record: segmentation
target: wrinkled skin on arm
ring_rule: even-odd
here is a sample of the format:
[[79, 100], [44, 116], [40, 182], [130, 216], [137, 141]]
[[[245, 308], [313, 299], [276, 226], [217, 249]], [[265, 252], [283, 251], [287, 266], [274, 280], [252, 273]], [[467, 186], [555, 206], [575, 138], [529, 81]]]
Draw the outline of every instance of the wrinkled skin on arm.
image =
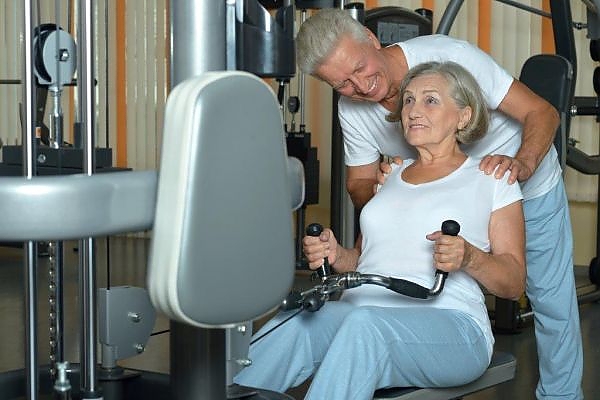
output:
[[522, 83], [515, 80], [504, 99], [499, 106], [498, 110], [515, 119], [523, 125], [522, 144], [516, 155], [512, 157], [501, 155], [489, 155], [483, 158], [480, 164], [480, 169], [488, 175], [494, 173], [495, 177], [499, 179], [506, 173], [510, 173], [509, 184], [525, 181], [531, 177], [550, 148], [560, 121], [557, 111], [552, 105], [534, 93]]
[[516, 300], [522, 295], [525, 289], [526, 270], [525, 265], [525, 235], [524, 220], [521, 201], [519, 201], [492, 212], [489, 227], [489, 234], [491, 250], [488, 254], [472, 245], [460, 236], [455, 236], [442, 235], [440, 231], [427, 235], [427, 239], [434, 241], [434, 260], [436, 268], [448, 272], [453, 272], [462, 269], [484, 286], [493, 295], [503, 298]]

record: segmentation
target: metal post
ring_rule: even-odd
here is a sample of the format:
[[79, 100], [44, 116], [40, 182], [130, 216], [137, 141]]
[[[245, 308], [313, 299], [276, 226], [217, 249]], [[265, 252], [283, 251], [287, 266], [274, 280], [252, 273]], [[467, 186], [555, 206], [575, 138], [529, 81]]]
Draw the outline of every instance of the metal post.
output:
[[[332, 100], [332, 128], [331, 151], [331, 171], [330, 224], [333, 231], [340, 240], [340, 244], [346, 247], [354, 247], [357, 233], [356, 212], [351, 199], [346, 189], [346, 170], [344, 158], [343, 139], [343, 135], [339, 121], [338, 114], [338, 106], [339, 94], [333, 91]], [[353, 18], [364, 24], [364, 6], [360, 3], [351, 3], [347, 9]]]
[[[184, 80], [208, 71], [227, 70], [226, 33], [226, 19], [227, 9], [225, 1], [205, 0], [178, 0], [170, 2], [171, 50], [171, 86], [173, 87]], [[227, 398], [226, 385], [225, 329], [205, 329], [192, 327], [175, 321], [170, 321], [170, 360], [172, 397], [177, 400], [195, 399], [200, 400], [223, 400]]]
[[177, 83], [205, 72], [212, 71], [226, 70], [226, 29], [225, 25], [226, 13], [226, 5], [224, 1], [204, 0], [179, 0], [170, 2], [170, 10], [171, 20], [170, 24], [171, 36], [171, 86], [175, 87]]
[[[30, 180], [36, 175], [35, 163], [36, 95], [34, 86], [33, 57], [33, 21], [37, 21], [37, 14], [39, 10], [34, 6], [34, 2], [23, 0], [24, 22], [24, 39], [23, 64], [22, 123], [23, 175]], [[37, 279], [36, 275], [37, 265], [37, 249], [36, 242], [30, 241], [24, 243], [24, 274], [25, 278], [24, 287], [25, 327], [25, 363], [27, 399], [34, 400], [38, 398], [39, 379], [37, 345]]]
[[447, 6], [438, 25], [436, 33], [448, 35], [459, 11], [463, 3], [463, 0], [451, 0]]
[[[89, 176], [94, 173], [95, 165], [95, 125], [94, 48], [93, 36], [94, 32], [93, 20], [94, 0], [80, 0], [78, 7], [78, 60], [78, 118], [81, 130], [83, 142], [83, 172]], [[80, 241], [80, 257], [79, 261], [80, 269], [80, 280], [79, 284], [81, 328], [80, 338], [81, 376], [81, 399], [102, 399], [101, 392], [99, 385], [96, 368], [97, 360], [96, 286], [94, 241], [91, 237]]]
[[[577, 73], [577, 59], [572, 21], [572, 16], [570, 2], [561, 0], [550, 0], [550, 7], [552, 19], [552, 23], [555, 42], [556, 54], [561, 55], [571, 62], [571, 65], [573, 69], [573, 79], [576, 79]], [[575, 83], [572, 84], [573, 92], [571, 96], [573, 95], [575, 87]]]

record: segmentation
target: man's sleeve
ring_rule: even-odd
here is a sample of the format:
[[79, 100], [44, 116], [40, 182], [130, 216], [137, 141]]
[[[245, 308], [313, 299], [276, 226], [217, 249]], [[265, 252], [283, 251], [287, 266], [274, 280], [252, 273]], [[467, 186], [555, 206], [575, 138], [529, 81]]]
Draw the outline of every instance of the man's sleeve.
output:
[[349, 112], [347, 105], [342, 97], [338, 104], [338, 115], [343, 135], [345, 158], [345, 164], [349, 166], [357, 166], [370, 164], [379, 158], [379, 152], [372, 142], [373, 139], [365, 136], [368, 132], [368, 127], [365, 126], [356, 115], [356, 113]]

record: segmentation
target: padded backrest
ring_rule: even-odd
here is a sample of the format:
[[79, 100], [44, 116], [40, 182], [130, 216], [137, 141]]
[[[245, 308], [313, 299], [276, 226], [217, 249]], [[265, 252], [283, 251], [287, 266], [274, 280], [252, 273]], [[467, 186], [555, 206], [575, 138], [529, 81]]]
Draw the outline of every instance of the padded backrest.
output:
[[170, 94], [166, 106], [155, 220], [149, 261], [148, 288], [154, 306], [174, 320], [200, 327], [226, 327], [253, 319], [277, 307], [290, 288], [295, 270], [290, 190], [287, 178], [287, 159], [282, 121], [278, 103], [270, 87], [258, 78], [244, 71], [207, 73], [180, 83]]
[[29, 180], [22, 177], [0, 177], [0, 214], [2, 218], [0, 225], [0, 241], [57, 240], [67, 240], [110, 235], [118, 233], [139, 231], [151, 228], [154, 217], [157, 176], [156, 171], [121, 171], [91, 175], [79, 174], [57, 176], [37, 176]]
[[558, 110], [561, 120], [561, 122], [555, 137], [554, 143], [558, 153], [561, 166], [564, 167], [566, 162], [566, 143], [569, 135], [570, 119], [570, 110], [574, 88], [573, 71], [571, 64], [567, 59], [559, 55], [553, 54], [540, 54], [533, 56], [526, 60], [522, 68], [520, 76], [520, 81], [526, 85], [534, 92], [549, 102]]

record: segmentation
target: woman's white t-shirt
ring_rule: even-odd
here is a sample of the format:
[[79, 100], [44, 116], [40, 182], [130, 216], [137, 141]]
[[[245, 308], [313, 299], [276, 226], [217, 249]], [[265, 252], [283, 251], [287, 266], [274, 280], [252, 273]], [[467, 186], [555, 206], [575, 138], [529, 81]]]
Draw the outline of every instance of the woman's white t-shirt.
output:
[[[523, 199], [518, 185], [509, 185], [506, 179], [497, 179], [480, 171], [478, 167], [480, 160], [469, 157], [460, 167], [449, 175], [435, 181], [416, 185], [405, 182], [401, 176], [403, 170], [414, 161], [406, 160], [401, 167], [396, 165], [379, 191], [361, 212], [360, 224], [363, 235], [362, 250], [357, 270], [362, 273], [375, 274], [408, 280], [429, 288], [433, 287], [435, 272], [433, 261], [433, 242], [426, 239], [426, 235], [440, 230], [443, 220], [453, 219], [460, 224], [460, 235], [471, 244], [486, 252], [490, 251], [488, 231], [491, 214], [496, 210]], [[416, 307], [429, 306], [444, 309], [460, 310], [474, 319], [488, 338], [490, 355], [494, 342], [483, 294], [477, 282], [465, 272], [457, 271], [448, 275], [443, 292], [433, 299], [423, 300], [406, 297], [379, 286], [364, 285], [345, 292], [341, 299], [357, 305], [372, 305], [388, 307]]]

